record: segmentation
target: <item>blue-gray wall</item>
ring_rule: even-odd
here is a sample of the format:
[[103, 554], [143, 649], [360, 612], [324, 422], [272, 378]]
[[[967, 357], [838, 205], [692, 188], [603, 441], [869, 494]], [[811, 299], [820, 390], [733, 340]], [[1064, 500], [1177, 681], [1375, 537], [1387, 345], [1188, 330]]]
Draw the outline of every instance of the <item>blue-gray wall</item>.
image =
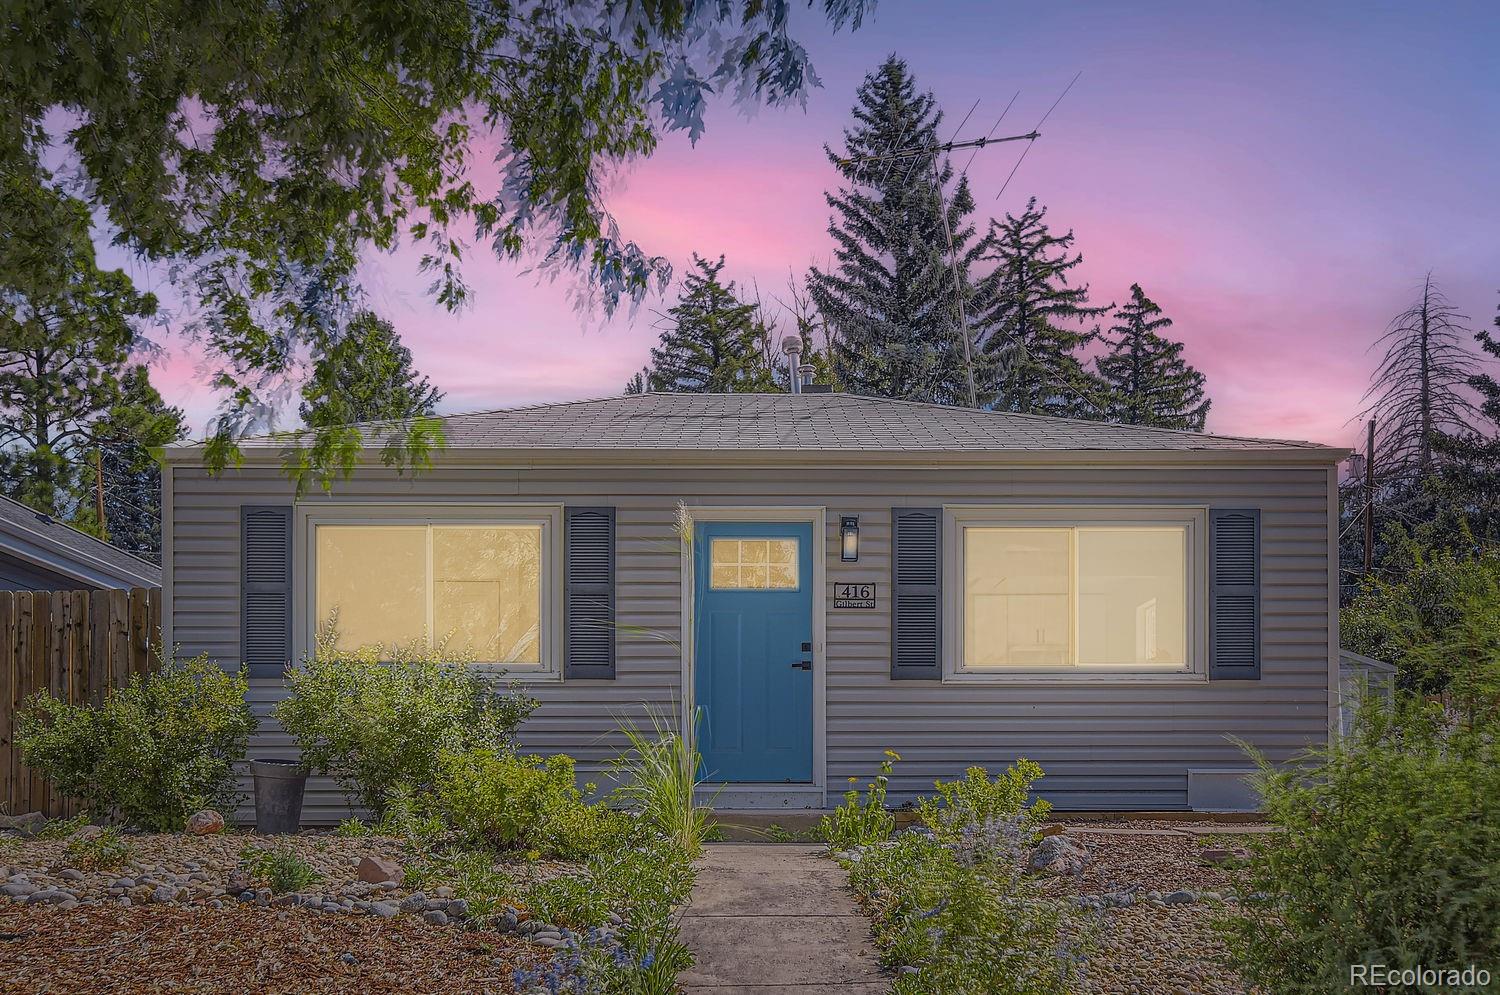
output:
[[[826, 653], [827, 792], [833, 801], [849, 776], [869, 776], [888, 747], [902, 754], [892, 786], [895, 800], [929, 790], [934, 777], [953, 777], [973, 763], [999, 768], [1024, 754], [1047, 769], [1041, 792], [1060, 807], [1076, 809], [1179, 809], [1187, 807], [1187, 768], [1247, 766], [1230, 736], [1242, 737], [1280, 761], [1327, 737], [1330, 721], [1329, 468], [1320, 466], [961, 467], [822, 469], [810, 463], [798, 467], [690, 468], [646, 462], [629, 467], [440, 467], [413, 480], [381, 469], [363, 468], [328, 497], [309, 496], [311, 506], [334, 501], [485, 501], [613, 505], [618, 517], [617, 623], [653, 634], [619, 637], [617, 681], [540, 685], [541, 707], [525, 729], [526, 747], [574, 754], [587, 772], [618, 751], [617, 716], [681, 702], [681, 557], [675, 522], [677, 504], [826, 506], [826, 580], [880, 584], [880, 606], [874, 611], [828, 611]], [[894, 682], [889, 679], [890, 508], [946, 503], [1215, 506], [1262, 509], [1263, 677], [1260, 681], [1195, 683], [965, 684]], [[178, 465], [171, 476], [170, 634], [185, 654], [205, 653], [232, 664], [238, 657], [239, 505], [293, 501], [291, 488], [274, 466], [248, 468], [211, 479], [201, 469]], [[838, 517], [859, 515], [862, 551], [858, 563], [842, 563], [838, 554]], [[330, 821], [342, 812], [341, 798], [328, 783], [314, 783], [307, 817]], [[287, 738], [267, 724], [252, 751], [258, 756], [290, 755]], [[282, 693], [279, 682], [259, 681], [254, 688], [255, 706], [263, 714]]]

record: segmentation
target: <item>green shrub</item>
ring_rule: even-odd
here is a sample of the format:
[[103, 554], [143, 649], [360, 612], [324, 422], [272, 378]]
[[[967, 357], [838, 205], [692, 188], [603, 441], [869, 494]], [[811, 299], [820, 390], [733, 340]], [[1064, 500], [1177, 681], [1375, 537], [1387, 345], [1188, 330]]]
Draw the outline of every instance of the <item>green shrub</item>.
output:
[[1042, 767], [1022, 757], [1015, 764], [991, 780], [986, 769], [978, 766], [968, 768], [963, 779], [950, 782], [934, 781], [937, 798], [922, 798], [918, 805], [918, 818], [941, 839], [952, 842], [967, 828], [979, 826], [994, 820], [1012, 819], [1021, 816], [1033, 827], [1041, 822], [1050, 811], [1050, 804], [1040, 799], [1028, 807], [1026, 803], [1032, 784], [1043, 776]]
[[322, 876], [303, 858], [287, 847], [264, 848], [251, 845], [244, 848], [240, 860], [241, 866], [249, 876], [257, 880], [265, 881], [273, 893], [280, 894], [298, 891], [322, 880]]
[[1043, 895], [1023, 873], [1031, 835], [1023, 815], [966, 829], [955, 844], [924, 834], [902, 833], [886, 844], [865, 850], [862, 859], [850, 867], [850, 880], [872, 918], [875, 936], [888, 966], [912, 968], [899, 974], [892, 991], [898, 995], [1064, 995], [1080, 974], [1091, 928], [1063, 899]]
[[818, 835], [832, 850], [839, 851], [880, 842], [890, 837], [895, 825], [895, 818], [887, 809], [885, 803], [888, 782], [895, 763], [900, 757], [895, 751], [887, 750], [879, 772], [867, 786], [867, 792], [862, 796], [857, 787], [858, 777], [849, 777], [850, 789], [845, 792], [843, 803], [819, 822]]
[[402, 652], [395, 661], [381, 662], [375, 650], [344, 652], [331, 649], [331, 632], [324, 631], [313, 659], [288, 673], [289, 696], [274, 707], [274, 716], [299, 745], [304, 763], [312, 769], [329, 774], [378, 817], [383, 815], [395, 788], [402, 784], [420, 793], [434, 784], [440, 755], [484, 748], [499, 750], [511, 747], [516, 730], [538, 703], [514, 688], [503, 694], [494, 692], [491, 680], [443, 657], [442, 651]]
[[1500, 725], [1490, 712], [1477, 724], [1456, 723], [1433, 704], [1403, 699], [1392, 705], [1367, 695], [1358, 711], [1350, 735], [1304, 758], [1318, 768], [1275, 768], [1258, 754], [1258, 784], [1269, 819], [1284, 830], [1255, 842], [1247, 886], [1271, 898], [1267, 904], [1247, 904], [1229, 924], [1230, 947], [1246, 979], [1268, 994], [1343, 990], [1349, 982], [1349, 964], [1380, 963], [1394, 969], [1500, 964]]
[[432, 806], [468, 839], [499, 850], [530, 850], [564, 859], [580, 859], [604, 847], [618, 837], [624, 816], [599, 805], [586, 805], [576, 785], [573, 760], [564, 754], [550, 757], [520, 756], [509, 752], [485, 749], [443, 754], [438, 761], [438, 772], [432, 795]]
[[256, 723], [246, 699], [247, 683], [244, 673], [226, 673], [203, 657], [182, 663], [167, 663], [155, 674], [132, 676], [128, 685], [110, 691], [99, 706], [67, 703], [44, 695], [33, 697], [18, 717], [17, 743], [27, 764], [51, 778], [62, 793], [82, 800], [94, 814], [114, 814], [127, 823], [160, 832], [181, 832], [189, 814], [207, 804], [230, 809], [234, 802], [232, 762], [242, 758]]
[[106, 827], [96, 833], [76, 837], [69, 841], [66, 850], [68, 860], [73, 866], [88, 869], [106, 869], [116, 867], [125, 862], [132, 854], [132, 848], [116, 827]]
[[91, 823], [91, 816], [87, 813], [82, 813], [73, 817], [52, 819], [42, 824], [35, 835], [38, 840], [61, 840], [71, 838], [80, 830]]

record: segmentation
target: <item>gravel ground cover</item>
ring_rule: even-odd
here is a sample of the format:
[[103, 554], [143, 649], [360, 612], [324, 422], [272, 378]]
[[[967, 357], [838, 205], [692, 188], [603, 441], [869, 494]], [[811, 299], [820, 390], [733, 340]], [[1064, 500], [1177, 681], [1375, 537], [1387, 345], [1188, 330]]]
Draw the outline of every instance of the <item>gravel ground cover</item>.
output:
[[361, 995], [452, 995], [511, 992], [513, 970], [532, 967], [551, 953], [512, 934], [432, 928], [411, 917], [384, 919], [329, 916], [297, 909], [173, 905], [155, 906], [84, 905], [71, 909], [0, 904], [0, 992], [31, 995], [234, 992], [238, 995], [357, 992]]
[[[1086, 847], [1091, 855], [1081, 874], [1060, 876], [1051, 880], [1058, 893], [1076, 896], [1117, 896], [1102, 904], [1098, 951], [1089, 959], [1087, 977], [1079, 995], [1241, 995], [1250, 989], [1224, 961], [1224, 946], [1213, 925], [1239, 897], [1238, 872], [1233, 862], [1215, 863], [1203, 860], [1205, 850], [1242, 848], [1249, 840], [1241, 824], [1194, 823], [1194, 833], [1180, 833], [1181, 823], [1083, 822], [1066, 824], [1066, 835]], [[1174, 830], [1169, 835], [1100, 832], [1112, 828], [1131, 830]]]
[[[306, 861], [322, 879], [298, 893], [329, 907], [341, 903], [348, 909], [366, 912], [365, 904], [395, 904], [401, 911], [421, 915], [438, 907], [406, 901], [416, 892], [398, 883], [358, 881], [357, 868], [362, 858], [374, 857], [400, 865], [412, 857], [402, 840], [372, 835], [352, 837], [328, 833], [303, 833], [292, 836], [265, 837], [241, 833], [203, 836], [173, 835], [133, 835], [124, 837], [131, 849], [127, 859], [113, 868], [90, 868], [68, 854], [69, 840], [0, 839], [0, 902], [39, 904], [200, 904], [224, 906], [238, 903], [246, 889], [256, 890], [255, 900], [262, 905], [293, 902], [289, 896], [275, 896], [245, 878], [238, 865], [245, 846], [291, 850]], [[520, 881], [569, 873], [573, 865], [556, 862], [519, 860], [497, 866]], [[424, 899], [445, 903], [453, 893], [438, 888]]]

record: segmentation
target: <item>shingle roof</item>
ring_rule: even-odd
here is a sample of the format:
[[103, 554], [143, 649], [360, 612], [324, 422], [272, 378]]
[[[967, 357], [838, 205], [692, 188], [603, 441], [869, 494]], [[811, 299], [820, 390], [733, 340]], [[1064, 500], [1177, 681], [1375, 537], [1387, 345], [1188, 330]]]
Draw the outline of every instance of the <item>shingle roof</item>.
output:
[[162, 576], [160, 567], [8, 498], [0, 497], [0, 548], [36, 561], [54, 571], [96, 583], [113, 580], [120, 586], [160, 586]]
[[[836, 393], [772, 394], [684, 394], [648, 393], [442, 416], [448, 449], [555, 450], [598, 449], [689, 451], [1006, 452], [1088, 451], [1153, 452], [1334, 450], [1309, 442], [1255, 439], [962, 408]], [[244, 441], [251, 446], [278, 445], [272, 436]], [[371, 423], [369, 433], [378, 436], [379, 426]]]

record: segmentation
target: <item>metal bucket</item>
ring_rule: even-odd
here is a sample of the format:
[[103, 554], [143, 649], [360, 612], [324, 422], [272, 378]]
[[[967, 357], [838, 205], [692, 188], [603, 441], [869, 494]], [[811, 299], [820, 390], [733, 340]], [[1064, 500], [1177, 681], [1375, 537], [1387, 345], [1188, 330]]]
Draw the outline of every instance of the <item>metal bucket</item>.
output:
[[263, 834], [286, 834], [299, 832], [304, 794], [308, 771], [295, 760], [250, 760], [250, 769], [254, 785], [256, 820], [256, 832]]

